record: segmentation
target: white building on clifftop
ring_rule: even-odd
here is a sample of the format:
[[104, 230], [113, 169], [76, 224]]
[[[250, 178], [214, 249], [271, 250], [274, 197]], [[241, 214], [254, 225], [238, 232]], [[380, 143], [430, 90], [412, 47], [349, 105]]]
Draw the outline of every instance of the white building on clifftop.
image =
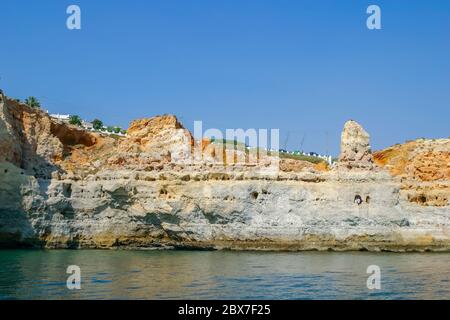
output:
[[70, 115], [53, 114], [50, 114], [50, 118], [51, 116], [52, 118], [66, 122], [69, 122], [70, 116]]

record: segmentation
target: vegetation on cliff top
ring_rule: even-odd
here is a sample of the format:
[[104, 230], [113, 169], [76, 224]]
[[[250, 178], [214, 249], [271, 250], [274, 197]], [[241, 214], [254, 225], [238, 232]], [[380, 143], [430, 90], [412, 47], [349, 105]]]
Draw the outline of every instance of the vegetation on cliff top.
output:
[[69, 119], [69, 123], [73, 125], [81, 126], [82, 125], [82, 121], [80, 117], [77, 115], [70, 115]]
[[38, 109], [42, 108], [41, 107], [39, 100], [35, 97], [31, 96], [26, 99], [25, 100], [25, 104], [32, 108]]

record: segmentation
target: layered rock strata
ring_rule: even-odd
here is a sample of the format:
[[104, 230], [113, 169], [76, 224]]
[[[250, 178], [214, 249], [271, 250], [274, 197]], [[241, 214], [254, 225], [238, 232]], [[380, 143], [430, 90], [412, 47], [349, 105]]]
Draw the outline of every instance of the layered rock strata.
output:
[[[450, 250], [449, 174], [450, 144], [448, 139], [414, 141], [371, 154], [369, 136], [354, 120], [346, 123], [342, 136], [342, 149], [338, 164], [334, 168], [291, 159], [276, 161], [276, 155], [256, 155], [256, 162], [245, 165], [236, 162], [232, 151], [218, 148], [205, 141], [197, 142], [174, 116], [163, 116], [135, 121], [130, 126], [127, 137], [104, 136], [55, 121], [44, 112], [30, 108], [0, 95], [0, 245], [5, 247], [26, 246], [41, 246], [53, 248], [168, 248], [284, 250], [382, 250], [399, 251]], [[275, 162], [279, 165], [276, 172], [268, 170]], [[194, 152], [200, 142], [201, 156]]]

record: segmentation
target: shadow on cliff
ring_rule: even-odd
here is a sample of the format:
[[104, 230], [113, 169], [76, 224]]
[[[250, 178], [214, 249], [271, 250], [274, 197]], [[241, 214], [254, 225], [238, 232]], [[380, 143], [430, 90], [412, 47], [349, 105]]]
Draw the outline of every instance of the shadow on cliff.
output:
[[27, 215], [24, 211], [12, 211], [0, 209], [0, 249], [30, 248], [42, 247], [43, 243], [37, 237], [27, 234], [29, 231], [33, 235], [33, 227]]
[[[26, 208], [35, 206], [34, 197], [35, 191], [32, 190], [36, 188], [29, 176], [25, 175], [25, 170], [21, 169], [9, 162], [2, 162], [0, 165], [0, 248], [8, 248], [29, 247], [38, 245], [36, 235], [33, 224], [31, 220], [31, 213]], [[27, 203], [31, 198], [33, 201]]]

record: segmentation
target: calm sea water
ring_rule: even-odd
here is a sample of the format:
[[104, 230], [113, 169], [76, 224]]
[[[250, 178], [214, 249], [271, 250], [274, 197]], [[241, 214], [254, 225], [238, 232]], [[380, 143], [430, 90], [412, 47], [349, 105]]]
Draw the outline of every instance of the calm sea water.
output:
[[[52, 251], [36, 250], [2, 250], [0, 254], [0, 299], [450, 299], [450, 253], [401, 254], [385, 253], [321, 253], [317, 252], [295, 253], [224, 252], [167, 251], [143, 251], [57, 250]], [[82, 278], [81, 290], [71, 291], [66, 288], [66, 270], [69, 265], [80, 265]], [[369, 291], [366, 285], [367, 277], [366, 270], [369, 265], [378, 265], [381, 269], [381, 290]]]

